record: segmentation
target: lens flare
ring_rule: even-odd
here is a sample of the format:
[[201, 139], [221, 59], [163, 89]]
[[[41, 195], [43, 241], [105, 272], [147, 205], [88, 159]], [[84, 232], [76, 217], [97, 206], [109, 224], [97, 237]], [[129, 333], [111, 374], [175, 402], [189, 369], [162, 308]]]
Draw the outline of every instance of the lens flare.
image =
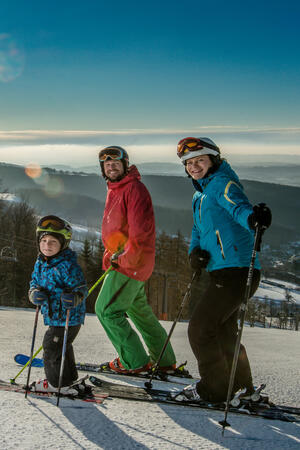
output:
[[58, 177], [51, 177], [48, 182], [44, 189], [45, 192], [48, 197], [53, 198], [58, 197], [64, 190], [64, 185], [62, 179]]
[[116, 231], [111, 234], [106, 241], [106, 247], [109, 251], [110, 253], [114, 253], [124, 248], [125, 245], [128, 239], [122, 232], [118, 231]]
[[25, 168], [25, 172], [28, 177], [35, 179], [40, 177], [42, 173], [42, 170], [39, 164], [32, 162], [34, 163], [29, 163]]

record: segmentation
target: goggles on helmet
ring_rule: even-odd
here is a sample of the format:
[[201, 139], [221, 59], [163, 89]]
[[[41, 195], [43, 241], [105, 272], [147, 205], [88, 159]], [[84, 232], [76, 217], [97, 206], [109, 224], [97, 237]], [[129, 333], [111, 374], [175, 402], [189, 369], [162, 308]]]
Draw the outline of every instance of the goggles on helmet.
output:
[[198, 156], [207, 154], [211, 154], [216, 156], [220, 154], [220, 150], [217, 146], [198, 138], [191, 137], [187, 137], [179, 141], [177, 148], [177, 153], [178, 157], [184, 161], [194, 156], [189, 155], [192, 152], [198, 152], [193, 155]]
[[120, 148], [116, 147], [108, 147], [110, 148], [103, 149], [99, 154], [99, 161], [102, 162], [106, 161], [108, 159], [116, 160], [127, 159], [127, 155], [125, 155], [124, 150]]
[[54, 216], [45, 216], [38, 221], [36, 232], [38, 233], [45, 232], [49, 232], [61, 234], [68, 240], [70, 240], [72, 236], [72, 229], [69, 223], [58, 217]]
[[39, 220], [38, 225], [37, 223], [38, 228], [41, 228], [45, 230], [45, 231], [49, 228], [51, 228], [57, 231], [61, 230], [65, 228], [65, 222], [59, 218], [54, 216], [45, 216]]

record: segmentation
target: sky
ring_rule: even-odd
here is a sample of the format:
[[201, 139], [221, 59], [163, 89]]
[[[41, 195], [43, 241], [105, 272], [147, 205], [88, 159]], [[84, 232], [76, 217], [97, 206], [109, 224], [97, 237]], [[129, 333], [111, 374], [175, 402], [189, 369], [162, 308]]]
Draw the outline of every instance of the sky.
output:
[[300, 34], [299, 21], [300, 5], [298, 1], [241, 1], [203, 0], [136, 2], [75, 1], [39, 1], [11, 0], [1, 5], [0, 33], [0, 161], [20, 163], [35, 161], [42, 163], [89, 164], [96, 158], [99, 148], [111, 144], [125, 146], [136, 161], [176, 161], [176, 142], [184, 136], [209, 136], [225, 153], [256, 154], [300, 154], [300, 60], [299, 56]]

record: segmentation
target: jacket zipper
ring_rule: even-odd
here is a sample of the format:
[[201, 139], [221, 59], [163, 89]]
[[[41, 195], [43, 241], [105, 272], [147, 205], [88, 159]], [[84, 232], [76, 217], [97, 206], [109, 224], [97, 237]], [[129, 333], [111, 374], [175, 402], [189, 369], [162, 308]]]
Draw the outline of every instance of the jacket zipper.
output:
[[202, 203], [204, 199], [204, 196], [202, 196], [200, 201], [199, 210], [199, 220], [201, 224], [201, 213]]
[[221, 253], [224, 260], [225, 258], [224, 250], [223, 246], [219, 230], [216, 230], [217, 242], [217, 243], [220, 247]]

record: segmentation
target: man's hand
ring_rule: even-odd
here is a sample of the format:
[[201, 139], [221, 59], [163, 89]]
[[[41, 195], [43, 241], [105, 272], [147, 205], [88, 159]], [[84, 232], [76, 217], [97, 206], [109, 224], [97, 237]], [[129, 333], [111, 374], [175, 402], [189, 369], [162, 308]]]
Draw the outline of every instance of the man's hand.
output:
[[119, 250], [121, 251], [116, 252], [112, 255], [110, 260], [111, 262], [111, 264], [113, 268], [118, 268], [119, 266], [118, 262], [118, 258], [123, 252], [123, 250]]

